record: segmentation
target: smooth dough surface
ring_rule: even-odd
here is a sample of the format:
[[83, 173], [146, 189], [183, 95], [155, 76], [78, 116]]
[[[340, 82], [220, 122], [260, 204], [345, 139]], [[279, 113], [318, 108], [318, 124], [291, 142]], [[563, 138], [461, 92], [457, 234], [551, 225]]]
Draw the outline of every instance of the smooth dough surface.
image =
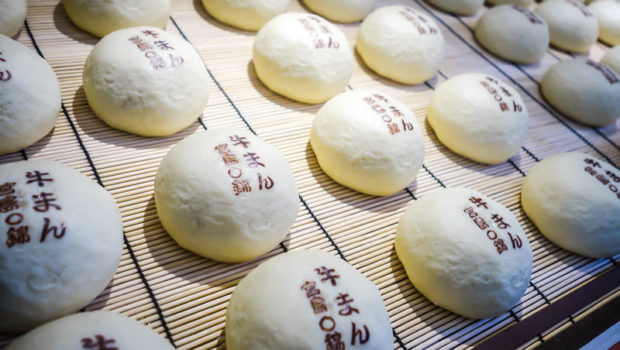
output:
[[545, 237], [560, 247], [575, 253], [594, 258], [610, 257], [620, 252], [620, 172], [610, 164], [583, 153], [571, 152], [557, 155], [539, 162], [528, 172], [522, 188], [521, 200], [524, 211]]
[[34, 52], [13, 39], [0, 34], [0, 155], [19, 151], [35, 143], [49, 133], [55, 125], [61, 105], [60, 85], [55, 74], [47, 62]]
[[141, 323], [132, 319], [110, 311], [93, 311], [79, 313], [52, 321], [37, 328], [18, 338], [5, 349], [8, 350], [31, 350], [35, 349], [58, 350], [81, 349], [115, 349], [119, 350], [130, 349], [168, 350], [174, 349], [166, 339]]
[[604, 64], [612, 69], [620, 76], [620, 45], [614, 47], [605, 53], [605, 54], [601, 59], [600, 63]]
[[120, 213], [113, 198], [107, 191], [82, 174], [66, 166], [51, 160], [34, 159], [0, 165], [0, 231], [3, 235], [0, 249], [0, 331], [25, 331], [50, 320], [76, 311], [85, 306], [104, 289], [113, 276], [119, 263], [123, 241], [123, 228]]
[[260, 29], [256, 36], [253, 49], [253, 61], [256, 72], [261, 81], [271, 90], [286, 97], [305, 103], [321, 103], [344, 90], [352, 75], [354, 58], [347, 40], [342, 31], [332, 24], [319, 16], [303, 13], [287, 13], [276, 16]]
[[298, 193], [293, 175], [285, 158], [277, 149], [247, 131], [225, 128], [195, 133], [175, 145], [164, 158], [159, 168], [155, 181], [155, 200], [158, 214], [163, 226], [179, 245], [198, 254], [218, 261], [237, 262], [252, 259], [268, 252], [286, 237], [296, 217], [298, 208]]
[[565, 115], [570, 118], [585, 124], [598, 127], [613, 124], [620, 116], [620, 77], [611, 68], [589, 59], [579, 58], [563, 60], [555, 64], [546, 72], [541, 81], [541, 91], [546, 100]]
[[151, 26], [160, 28], [164, 28], [169, 18], [171, 10], [171, 0], [62, 0], [65, 11], [72, 22], [80, 28], [98, 37], [102, 37], [112, 32], [120, 29], [141, 26]]
[[437, 88], [432, 97], [428, 108], [427, 119], [440, 141], [453, 152], [478, 162], [490, 164], [495, 164], [505, 161], [512, 156], [518, 153], [527, 135], [528, 123], [529, 118], [526, 106], [518, 92], [509, 85], [490, 75], [479, 73], [468, 73], [453, 77], [443, 83]]
[[414, 113], [405, 105], [384, 93], [376, 91], [355, 90], [340, 94], [328, 101], [315, 116], [311, 131], [311, 144], [321, 168], [337, 182], [361, 192], [373, 195], [390, 195], [406, 187], [415, 179], [424, 159], [424, 141]]
[[372, 283], [345, 261], [327, 253], [317, 250], [293, 251], [279, 255], [261, 264], [244, 278], [234, 290], [228, 307], [225, 332], [227, 348], [231, 350], [255, 349], [260, 350], [309, 350], [327, 348], [339, 349], [380, 350], [393, 348], [393, 337], [388, 315], [379, 291]]
[[90, 53], [84, 66], [83, 77], [84, 90], [89, 104], [97, 116], [112, 127], [132, 133], [145, 136], [163, 136], [175, 133], [195, 122], [207, 104], [209, 76], [200, 57], [194, 48], [182, 38], [154, 27], [134, 27], [113, 32], [100, 40]]
[[600, 1], [596, 1], [587, 6], [594, 13], [598, 21], [599, 27], [599, 39], [604, 42], [610, 45], [620, 45], [620, 0], [602, 0]]
[[360, 21], [370, 13], [376, 4], [378, 0], [303, 0], [303, 3], [312, 11], [330, 20], [339, 22], [348, 23]]
[[501, 58], [518, 63], [529, 64], [537, 62], [542, 58], [549, 45], [549, 30], [545, 21], [535, 13], [523, 7], [512, 5], [501, 5], [492, 8], [486, 12], [478, 21], [475, 28], [476, 39], [487, 49]]
[[435, 304], [466, 317], [482, 319], [497, 316], [507, 311], [518, 302], [527, 288], [531, 273], [533, 257], [528, 239], [514, 215], [504, 206], [476, 191], [461, 187], [436, 190], [411, 203], [400, 220], [395, 239], [395, 248], [409, 278], [417, 290]]
[[27, 0], [0, 0], [0, 34], [12, 37], [18, 33], [24, 23], [27, 13]]
[[460, 15], [474, 15], [482, 6], [485, 0], [427, 0], [428, 2], [442, 10]]
[[202, 0], [202, 4], [209, 13], [218, 20], [222, 22], [244, 30], [257, 31], [268, 21], [277, 15], [285, 12], [291, 0], [263, 0], [259, 1], [253, 0]]
[[494, 6], [501, 5], [514, 5], [523, 7], [527, 8], [534, 3], [534, 0], [487, 0], [485, 1]]
[[550, 43], [558, 48], [574, 52], [587, 52], [591, 46], [595, 43], [598, 36], [598, 23], [593, 13], [583, 4], [575, 0], [556, 0], [554, 1], [545, 1], [538, 6], [535, 11], [538, 15], [544, 19], [549, 27], [550, 35]]
[[374, 11], [363, 21], [360, 27], [356, 43], [356, 49], [367, 66], [380, 75], [404, 84], [419, 84], [433, 77], [438, 70], [444, 56], [444, 38], [435, 21], [424, 13], [407, 6], [385, 6]]

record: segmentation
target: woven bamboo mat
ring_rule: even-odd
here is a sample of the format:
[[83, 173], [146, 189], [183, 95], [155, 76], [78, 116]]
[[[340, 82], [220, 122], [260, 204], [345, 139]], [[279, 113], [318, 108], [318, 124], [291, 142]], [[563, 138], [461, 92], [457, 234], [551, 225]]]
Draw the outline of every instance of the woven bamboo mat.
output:
[[[17, 39], [25, 45], [39, 50], [57, 74], [62, 88], [63, 107], [53, 133], [21, 152], [0, 157], [2, 163], [30, 158], [48, 158], [60, 161], [84, 173], [105, 187], [115, 198], [122, 212], [126, 240], [120, 266], [111, 284], [86, 308], [114, 310], [139, 320], [170, 339], [179, 349], [225, 349], [224, 327], [227, 303], [236, 284], [259, 263], [285, 250], [321, 249], [344, 258], [379, 287], [388, 310], [394, 331], [394, 347], [399, 349], [471, 347], [540, 311], [545, 310], [580, 286], [615, 268], [620, 258], [591, 260], [566, 252], [544, 239], [521, 210], [519, 196], [524, 174], [541, 159], [566, 151], [581, 151], [620, 165], [620, 133], [617, 126], [595, 129], [572, 122], [548, 105], [541, 96], [538, 85], [543, 74], [551, 65], [570, 56], [551, 48], [536, 65], [520, 66], [497, 59], [480, 47], [473, 37], [472, 29], [479, 16], [459, 18], [442, 12], [419, 0], [383, 0], [379, 4], [407, 4], [428, 13], [436, 19], [446, 40], [446, 57], [436, 78], [417, 86], [404, 86], [379, 77], [362, 65], [358, 55], [350, 89], [377, 88], [402, 101], [414, 111], [425, 134], [426, 158], [417, 180], [406, 189], [388, 197], [372, 197], [355, 192], [335, 183], [322, 172], [309, 145], [309, 132], [313, 117], [321, 105], [304, 105], [274, 94], [259, 82], [251, 63], [252, 46], [255, 33], [241, 31], [217, 22], [206, 13], [198, 0], [174, 0], [172, 14], [166, 30], [186, 37], [200, 53], [211, 76], [209, 103], [198, 121], [178, 134], [161, 138], [144, 138], [110, 128], [94, 116], [85, 99], [81, 81], [82, 65], [98, 39], [81, 31], [70, 22], [58, 0], [30, 0], [27, 21]], [[186, 136], [206, 128], [216, 128], [226, 126], [250, 129], [284, 153], [294, 171], [300, 193], [299, 215], [286, 241], [264, 257], [242, 264], [224, 264], [205, 259], [180, 248], [162, 228], [156, 214], [153, 197], [153, 181], [159, 162], [171, 147]], [[483, 192], [506, 206], [517, 216], [526, 232], [534, 253], [534, 265], [531, 283], [519, 304], [502, 316], [485, 320], [470, 320], [434, 306], [413, 288], [395, 254], [393, 240], [398, 221], [409, 202], [439, 188], [463, 185]], [[452, 153], [440, 144], [425, 121], [426, 107], [435, 87], [450, 76], [473, 71], [491, 74], [513, 85], [522, 95], [530, 115], [530, 125], [528, 137], [520, 153], [504, 163], [493, 166], [477, 164]], [[597, 305], [592, 299], [589, 306], [534, 337], [529, 345], [537, 344], [556, 328], [573, 322], [573, 318]], [[340, 25], [353, 48], [359, 24]], [[588, 55], [598, 61], [608, 48], [597, 42]], [[297, 1], [292, 0], [289, 11], [306, 11]], [[0, 345], [9, 343], [14, 335], [2, 335]]]

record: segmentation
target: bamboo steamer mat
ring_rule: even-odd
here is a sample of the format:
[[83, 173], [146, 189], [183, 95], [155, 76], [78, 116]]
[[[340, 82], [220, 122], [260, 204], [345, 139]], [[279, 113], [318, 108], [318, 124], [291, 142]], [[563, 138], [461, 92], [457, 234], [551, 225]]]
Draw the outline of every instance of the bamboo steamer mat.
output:
[[[563, 250], [546, 240], [524, 214], [519, 199], [524, 174], [540, 160], [562, 152], [580, 151], [620, 165], [620, 134], [617, 125], [596, 129], [573, 122], [545, 103], [538, 86], [543, 73], [556, 62], [571, 56], [550, 48], [538, 64], [523, 66], [505, 62], [486, 52], [475, 40], [471, 31], [483, 10], [477, 16], [460, 18], [442, 12], [419, 0], [379, 0], [379, 5], [406, 4], [429, 14], [437, 21], [446, 41], [446, 56], [436, 77], [422, 85], [404, 86], [380, 77], [362, 65], [358, 54], [349, 89], [375, 88], [386, 92], [409, 106], [415, 113], [425, 135], [426, 159], [416, 181], [405, 189], [389, 197], [368, 197], [337, 184], [322, 172], [309, 145], [309, 132], [313, 117], [321, 105], [303, 105], [270, 92], [258, 79], [251, 62], [254, 33], [241, 31], [218, 22], [206, 14], [199, 0], [174, 0], [171, 18], [165, 29], [189, 40], [200, 54], [211, 77], [209, 103], [200, 118], [190, 127], [170, 137], [144, 138], [110, 128], [94, 116], [85, 99], [81, 78], [83, 62], [98, 39], [78, 29], [69, 21], [59, 0], [30, 0], [26, 24], [17, 40], [44, 56], [58, 76], [62, 89], [63, 107], [53, 133], [24, 151], [0, 157], [2, 163], [31, 158], [49, 158], [65, 163], [97, 181], [112, 194], [121, 210], [126, 238], [121, 263], [109, 286], [85, 309], [111, 309], [138, 320], [165, 336], [181, 349], [225, 349], [224, 329], [227, 303], [238, 281], [264, 260], [288, 250], [320, 249], [346, 259], [380, 289], [394, 329], [394, 349], [428, 348], [439, 349], [472, 347], [534, 316], [542, 314], [589, 283], [618, 271], [619, 256], [607, 259], [586, 259]], [[226, 126], [249, 129], [282, 151], [292, 167], [300, 193], [299, 216], [284, 242], [264, 256], [244, 264], [225, 264], [202, 258], [179, 247], [160, 226], [153, 199], [153, 180], [161, 159], [173, 145], [194, 132]], [[519, 304], [501, 316], [483, 321], [464, 318], [431, 304], [411, 285], [394, 251], [393, 240], [398, 221], [409, 202], [439, 188], [463, 185], [480, 191], [506, 206], [516, 215], [527, 234], [535, 256], [531, 282]], [[451, 76], [474, 71], [491, 74], [513, 85], [523, 97], [530, 115], [529, 134], [521, 152], [502, 164], [491, 166], [474, 163], [447, 150], [437, 139], [425, 121], [426, 108], [435, 87]], [[540, 330], [523, 346], [533, 346], [593, 308], [604, 298], [618, 297], [619, 279], [614, 279], [608, 292], [594, 297], [570, 315]], [[359, 24], [339, 24], [353, 48]], [[597, 61], [609, 48], [598, 42], [588, 54]], [[288, 11], [308, 11], [293, 0]], [[0, 345], [7, 345], [15, 335], [0, 335]]]

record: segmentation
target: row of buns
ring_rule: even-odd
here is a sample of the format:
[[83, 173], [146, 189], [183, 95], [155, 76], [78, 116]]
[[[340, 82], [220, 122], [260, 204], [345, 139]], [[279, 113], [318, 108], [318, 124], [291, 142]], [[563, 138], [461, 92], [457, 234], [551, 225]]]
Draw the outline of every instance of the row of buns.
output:
[[[77, 172], [52, 161], [34, 160], [0, 165], [1, 231], [8, 233], [0, 254], [7, 260], [1, 280], [1, 330], [25, 330], [78, 310], [94, 298], [110, 280], [120, 258], [123, 236], [120, 215], [110, 195]], [[154, 199], [163, 226], [179, 245], [209, 259], [240, 263], [267, 253], [287, 236], [298, 212], [298, 191], [285, 157], [276, 149], [248, 131], [225, 128], [196, 133], [175, 145], [163, 159], [155, 179]], [[321, 167], [335, 181], [366, 194], [388, 195], [407, 187], [416, 177], [424, 158], [424, 140], [415, 116], [407, 106], [381, 91], [348, 91], [341, 94], [351, 74], [337, 88], [311, 85], [308, 80], [295, 83], [282, 82], [290, 72], [313, 80], [350, 51], [346, 39], [334, 25], [313, 14], [281, 14], [265, 24], [257, 35], [254, 56], [258, 76], [270, 89], [298, 100], [289, 93], [313, 94], [318, 91], [328, 96], [305, 102], [316, 103], [329, 100], [317, 113], [309, 139]], [[467, 317], [490, 318], [507, 311], [520, 299], [531, 278], [532, 253], [524, 230], [510, 210], [481, 193], [460, 187], [431, 192], [411, 204], [403, 215], [395, 236], [396, 251], [413, 285], [435, 304]], [[345, 262], [321, 251], [285, 253], [262, 264], [244, 279], [233, 292], [226, 323], [227, 346], [232, 349], [256, 348], [287, 349], [292, 342], [308, 348], [346, 343], [376, 349], [392, 347], [392, 332], [379, 290]], [[97, 116], [113, 127], [146, 136], [168, 135], [188, 126], [206, 106], [208, 80], [201, 58], [186, 41], [154, 27], [132, 27], [107, 34], [93, 49], [84, 66], [84, 85], [89, 104]], [[523, 209], [546, 237], [565, 249], [589, 257], [608, 257], [620, 252], [619, 179], [615, 166], [585, 154], [565, 153], [542, 161], [527, 174], [522, 193]], [[451, 77], [437, 88], [428, 108], [428, 120], [441, 142], [451, 150], [478, 162], [494, 164], [507, 160], [519, 151], [527, 134], [528, 110], [515, 88], [488, 74], [472, 73]], [[606, 125], [616, 121], [618, 114], [618, 74], [591, 59], [561, 61], [543, 78], [543, 95], [567, 115], [589, 125]], [[118, 328], [103, 334], [103, 324], [122, 325], [119, 316], [104, 312], [70, 316], [33, 330], [10, 349], [32, 349], [58, 331], [73, 333], [66, 337], [58, 337], [57, 349], [80, 343], [84, 347], [129, 345]], [[372, 43], [390, 44], [385, 35], [410, 25], [402, 36], [413, 33], [423, 39], [430, 37], [424, 49], [432, 50], [441, 32], [431, 17], [409, 7], [384, 7], [369, 16], [366, 40]], [[48, 64], [10, 39], [1, 37], [4, 57], [10, 62], [31, 62], [28, 69], [47, 73], [50, 94], [28, 125], [41, 125], [38, 137], [14, 137], [22, 143], [3, 154], [31, 145], [51, 130], [60, 107], [60, 88]], [[11, 101], [39, 97], [21, 96], [23, 91], [34, 91], [32, 82], [21, 86], [30, 72], [11, 65]], [[288, 70], [273, 70], [279, 56], [288, 58]], [[583, 90], [589, 94], [564, 88], [577, 82], [591, 84]], [[436, 57], [428, 60], [432, 77], [440, 65]], [[394, 66], [382, 56], [377, 67]], [[164, 341], [151, 348], [170, 348]], [[134, 338], [150, 337], [136, 330]], [[337, 51], [335, 58], [322, 59]], [[374, 48], [385, 54], [385, 47]]]

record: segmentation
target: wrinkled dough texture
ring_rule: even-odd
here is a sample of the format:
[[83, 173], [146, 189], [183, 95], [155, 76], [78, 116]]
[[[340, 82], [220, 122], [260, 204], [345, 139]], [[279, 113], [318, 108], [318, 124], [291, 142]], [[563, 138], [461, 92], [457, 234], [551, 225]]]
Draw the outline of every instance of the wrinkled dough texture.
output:
[[166, 339], [141, 323], [132, 319], [110, 311], [93, 311], [80, 313], [55, 320], [37, 328], [15, 340], [5, 350], [30, 350], [35, 349], [64, 350], [81, 348], [83, 344], [82, 339], [92, 339], [96, 344], [95, 335], [102, 335], [107, 340], [115, 340], [107, 346], [122, 349], [170, 350], [174, 349]]
[[514, 5], [523, 7], [527, 8], [534, 3], [534, 0], [487, 0], [488, 3], [494, 5], [494, 6], [501, 5]]
[[604, 0], [600, 1], [596, 1], [587, 6], [594, 13], [598, 21], [599, 27], [599, 39], [604, 42], [610, 45], [620, 45], [620, 1], [614, 0]]
[[27, 0], [0, 0], [0, 34], [12, 37], [18, 33], [23, 24], [27, 14]]
[[600, 63], [604, 64], [612, 69], [616, 72], [616, 74], [620, 75], [620, 45], [618, 45], [609, 50], [601, 59]]
[[255, 31], [259, 30], [265, 23], [275, 16], [284, 12], [288, 6], [291, 0], [263, 0], [259, 1], [251, 0], [202, 0], [202, 4], [209, 13], [218, 20], [225, 23], [241, 29]]
[[[24, 221], [19, 225], [28, 226], [30, 241], [23, 244], [16, 244], [9, 248], [3, 240], [0, 251], [0, 331], [24, 331], [50, 320], [76, 311], [85, 306], [104, 289], [113, 276], [119, 263], [122, 247], [123, 228], [120, 213], [111, 195], [87, 177], [74, 170], [54, 161], [37, 159], [0, 165], [0, 184], [14, 182], [20, 208], [12, 212], [0, 214], [0, 232], [7, 232], [10, 227], [5, 220], [12, 213], [21, 213]], [[61, 210], [51, 208], [46, 213], [35, 210], [33, 195], [39, 195], [43, 191], [53, 194], [54, 203], [60, 206]], [[43, 187], [39, 187], [36, 182], [27, 184], [25, 174], [36, 170], [49, 173], [54, 182], [45, 182]], [[50, 218], [49, 226], [57, 226], [60, 234], [62, 222], [66, 228], [64, 236], [55, 239], [50, 232], [41, 243], [41, 233], [44, 228], [44, 218]]]
[[[158, 214], [163, 226], [179, 245], [197, 254], [220, 261], [237, 262], [252, 259], [268, 252], [286, 237], [296, 217], [298, 208], [298, 193], [293, 175], [285, 158], [277, 149], [246, 131], [226, 128], [210, 130], [191, 135], [173, 147], [161, 163], [155, 181], [155, 199]], [[248, 179], [252, 192], [243, 192], [236, 196], [233, 190], [233, 178], [227, 173], [231, 168], [226, 165], [215, 147], [226, 142], [240, 163], [234, 166], [240, 168], [243, 175], [240, 179]], [[257, 153], [265, 167], [250, 167], [243, 155], [249, 152]], [[235, 135], [245, 137], [251, 142], [248, 149], [233, 145], [229, 138]], [[268, 175], [273, 181], [273, 188], [259, 190], [258, 173], [265, 179]], [[233, 169], [233, 176], [238, 175], [237, 171]]]
[[[322, 107], [315, 117], [311, 131], [311, 144], [321, 168], [337, 182], [361, 192], [373, 195], [389, 195], [406, 187], [415, 179], [424, 159], [424, 148], [423, 137], [413, 112], [403, 104], [383, 93], [375, 91], [348, 91], [333, 98]], [[388, 125], [372, 107], [362, 100], [376, 94], [383, 96], [389, 101], [386, 103], [374, 98], [376, 104], [385, 109], [386, 113], [399, 128], [399, 132], [391, 134]], [[396, 117], [390, 113], [390, 106], [397, 108], [404, 116]], [[403, 121], [414, 126], [412, 131], [403, 131]]]
[[[381, 350], [393, 348], [393, 337], [388, 315], [379, 291], [372, 283], [350, 265], [339, 258], [318, 250], [285, 252], [263, 263], [244, 278], [234, 290], [227, 311], [226, 327], [225, 331], [227, 348], [231, 350], [253, 349], [258, 350], [308, 350], [324, 348], [327, 333], [321, 330], [319, 323], [322, 317], [327, 315], [333, 318], [336, 325], [333, 332], [339, 332], [348, 349]], [[300, 288], [307, 281], [314, 281], [327, 308], [327, 312], [315, 314], [305, 291]], [[354, 301], [350, 304], [360, 312], [347, 316], [340, 315], [337, 297], [339, 293], [347, 293]], [[353, 347], [350, 337], [353, 321], [358, 327], [367, 326], [370, 336], [365, 344], [356, 343]], [[324, 266], [332, 270], [340, 276], [336, 281], [337, 285], [333, 287], [329, 281], [320, 282], [324, 276], [318, 275], [314, 269]], [[328, 321], [324, 325], [332, 325]]]
[[[572, 152], [558, 155], [541, 161], [529, 171], [523, 184], [521, 200], [524, 211], [545, 237], [557, 245], [572, 252], [589, 257], [596, 258], [610, 257], [620, 252], [620, 197], [609, 189], [609, 184], [605, 185], [584, 169], [589, 166], [601, 175], [609, 171], [620, 177], [620, 172], [609, 164], [583, 153]], [[586, 159], [592, 159], [599, 163], [601, 167], [593, 167], [585, 162]], [[610, 184], [620, 187], [618, 183], [610, 179]], [[609, 180], [609, 176], [604, 176]]]
[[[444, 56], [444, 40], [440, 30], [435, 21], [424, 13], [405, 6], [385, 6], [371, 13], [361, 24], [356, 43], [356, 49], [367, 66], [378, 74], [404, 84], [419, 84], [433, 77], [439, 68]], [[402, 12], [408, 13], [412, 16], [420, 16], [426, 21], [424, 25], [426, 33], [421, 35], [417, 27], [407, 20]], [[431, 28], [437, 31], [435, 35], [428, 32]], [[419, 23], [424, 23], [418, 19]]]
[[595, 16], [585, 5], [579, 3], [574, 0], [557, 0], [553, 1], [545, 1], [538, 6], [535, 11], [548, 24], [550, 33], [550, 43], [558, 48], [575, 52], [587, 52], [591, 46], [595, 43], [598, 36], [598, 23]]
[[[201, 58], [191, 45], [181, 38], [154, 27], [135, 27], [114, 32], [103, 38], [90, 53], [85, 63], [83, 75], [84, 90], [90, 106], [97, 116], [112, 127], [143, 136], [163, 136], [172, 134], [191, 125], [202, 112], [207, 102], [209, 77]], [[142, 51], [129, 38], [140, 35], [143, 40], [150, 38], [141, 33], [148, 30], [158, 34], [158, 38], [148, 40], [164, 40], [175, 50], [160, 50], [155, 44], [151, 52], [155, 52], [166, 61], [167, 67], [163, 69], [155, 69]], [[172, 57], [182, 57], [183, 63], [172, 66]]]
[[445, 11], [456, 14], [463, 15], [474, 15], [482, 6], [485, 0], [428, 0], [428, 2], [437, 7]]
[[[517, 91], [497, 78], [481, 73], [469, 73], [454, 77], [445, 82], [438, 87], [432, 97], [428, 108], [427, 119], [440, 141], [453, 152], [478, 162], [490, 164], [501, 163], [517, 153], [526, 138], [529, 120], [527, 109], [525, 104]], [[508, 105], [509, 110], [503, 111], [495, 97], [480, 82], [487, 82]], [[498, 87], [504, 88], [510, 93], [511, 97], [504, 96]], [[488, 78], [498, 81], [499, 85], [489, 84]], [[522, 107], [521, 111], [515, 110], [513, 102]]]
[[555, 64], [546, 72], [541, 81], [541, 91], [547, 101], [569, 118], [591, 126], [604, 126], [612, 124], [620, 117], [620, 79], [617, 74], [606, 66], [608, 78], [618, 80], [612, 84], [603, 73], [590, 65], [582, 58], [576, 59], [564, 60]]
[[[475, 191], [459, 187], [434, 191], [411, 203], [400, 220], [396, 235], [395, 244], [396, 252], [415, 288], [436, 305], [470, 318], [487, 318], [497, 316], [507, 311], [517, 303], [527, 288], [532, 268], [532, 252], [526, 236], [515, 217], [508, 209], [491, 199]], [[509, 248], [500, 255], [493, 244], [464, 211], [468, 207], [473, 207], [497, 233]], [[522, 247], [514, 250], [506, 230], [497, 229], [490, 217], [492, 211], [504, 218], [504, 222], [510, 225], [509, 231], [513, 236], [518, 235], [522, 241]], [[489, 205], [489, 211], [477, 207], [468, 200], [472, 196], [481, 198]]]
[[6, 61], [0, 63], [0, 72], [6, 80], [8, 70], [11, 76], [10, 80], [0, 81], [0, 155], [18, 151], [32, 145], [50, 132], [55, 125], [61, 105], [61, 99], [60, 86], [56, 76], [49, 64], [35, 53], [21, 44], [3, 35], [0, 35], [0, 57]]
[[[340, 29], [317, 15], [298, 13], [286, 13], [277, 16], [264, 25], [258, 33], [255, 39], [253, 51], [253, 61], [256, 72], [261, 81], [270, 89], [279, 94], [301, 102], [310, 103], [319, 103], [323, 102], [344, 90], [353, 72], [353, 56], [346, 38]], [[320, 31], [318, 24], [325, 26], [331, 33], [332, 41], [338, 43], [338, 48], [331, 47], [316, 48], [311, 35], [304, 27], [300, 20], [309, 20], [316, 30]], [[322, 35], [323, 43], [327, 45], [328, 39], [327, 35]]]
[[[539, 61], [547, 50], [549, 43], [549, 32], [547, 24], [541, 18], [530, 11], [533, 16], [543, 23], [532, 23], [525, 14], [517, 10], [511, 5], [500, 5], [488, 10], [478, 21], [475, 28], [475, 36], [481, 45], [496, 55], [507, 60], [525, 64], [531, 64]], [[530, 10], [521, 9], [525, 12]]]
[[359, 22], [370, 13], [376, 4], [378, 0], [303, 0], [303, 2], [310, 10], [330, 20], [346, 23]]
[[140, 26], [151, 26], [160, 28], [164, 28], [169, 18], [171, 10], [171, 0], [62, 0], [65, 11], [72, 22], [80, 28], [98, 37], [102, 37], [114, 31], [125, 28]]

